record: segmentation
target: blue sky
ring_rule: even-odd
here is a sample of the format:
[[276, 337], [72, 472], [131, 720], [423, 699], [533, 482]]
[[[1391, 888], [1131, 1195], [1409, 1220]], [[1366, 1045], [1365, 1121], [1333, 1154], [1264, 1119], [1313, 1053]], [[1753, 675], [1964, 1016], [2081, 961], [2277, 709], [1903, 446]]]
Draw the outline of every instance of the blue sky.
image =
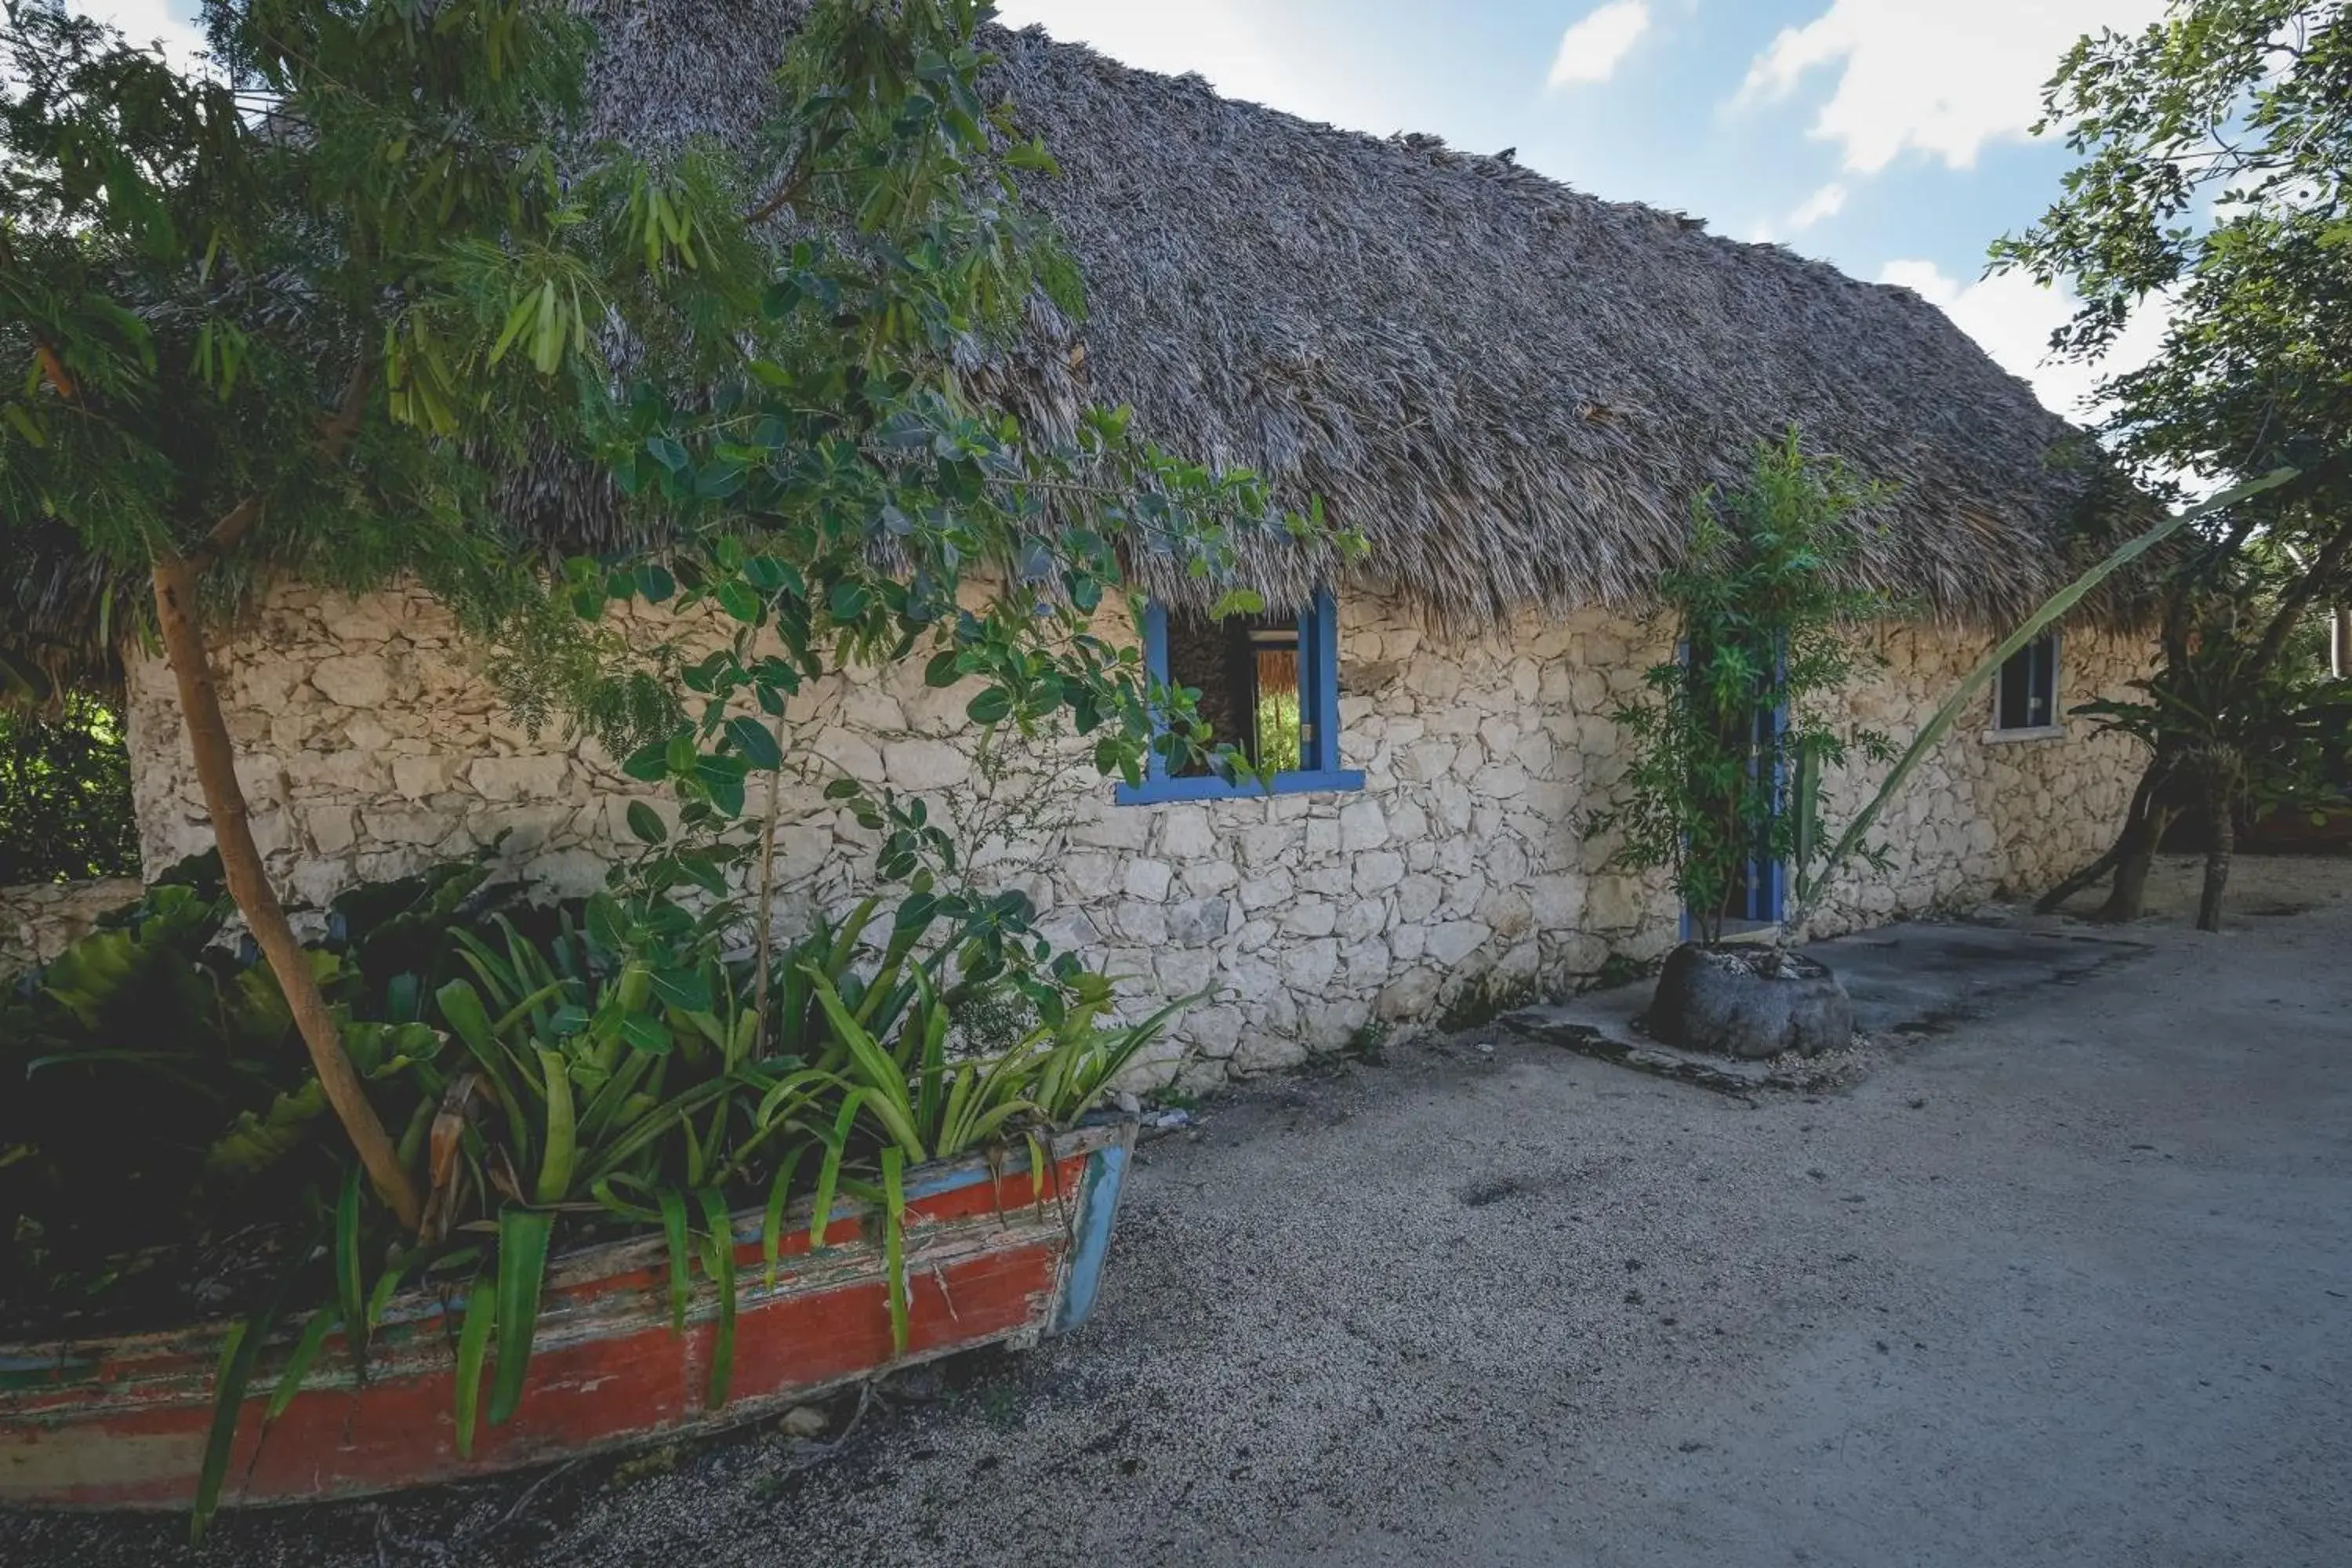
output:
[[[1225, 94], [1372, 133], [1428, 131], [1472, 151], [1516, 148], [1521, 163], [1599, 195], [1685, 210], [1733, 238], [1777, 240], [1862, 278], [1916, 287], [2062, 413], [2079, 415], [2094, 370], [2045, 363], [2042, 346], [2069, 303], [2015, 276], [1981, 279], [1986, 246], [2041, 213], [2069, 161], [2062, 145], [2029, 139], [2041, 86], [2074, 37], [2101, 27], [2138, 28], [2161, 11], [2163, 0], [997, 0], [1006, 23], [1036, 23], [1138, 67], [1173, 73], [1196, 69]], [[192, 46], [193, 0], [72, 0], [115, 20], [134, 37]], [[2144, 358], [2158, 326], [2152, 312], [2110, 355], [2110, 371]]]

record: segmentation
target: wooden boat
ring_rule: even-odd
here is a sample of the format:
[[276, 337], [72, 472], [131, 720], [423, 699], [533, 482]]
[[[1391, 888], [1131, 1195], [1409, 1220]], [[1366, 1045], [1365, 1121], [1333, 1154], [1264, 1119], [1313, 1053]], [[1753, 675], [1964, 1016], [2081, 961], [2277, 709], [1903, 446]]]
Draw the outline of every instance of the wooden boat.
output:
[[[362, 1383], [332, 1337], [288, 1406], [265, 1432], [263, 1415], [294, 1336], [289, 1331], [262, 1354], [242, 1411], [223, 1494], [224, 1504], [288, 1503], [345, 1498], [485, 1474], [715, 1428], [774, 1412], [885, 1369], [992, 1343], [1028, 1344], [1083, 1322], [1097, 1295], [1135, 1125], [1126, 1121], [1082, 1127], [1051, 1141], [1045, 1179], [1033, 1182], [1023, 1151], [994, 1169], [983, 1159], [939, 1163], [908, 1173], [904, 1239], [909, 1318], [906, 1353], [894, 1357], [881, 1237], [847, 1205], [836, 1205], [823, 1249], [810, 1249], [806, 1205], [788, 1218], [773, 1286], [766, 1281], [758, 1211], [736, 1215], [736, 1322], [730, 1398], [715, 1411], [704, 1404], [719, 1301], [699, 1269], [684, 1333], [672, 1331], [667, 1247], [658, 1237], [596, 1246], [552, 1263], [520, 1407], [507, 1424], [478, 1424], [470, 1458], [456, 1451], [454, 1346], [463, 1298], [418, 1292], [395, 1298], [374, 1335]], [[192, 1504], [213, 1412], [215, 1376], [226, 1322], [181, 1331], [0, 1348], [0, 1503], [26, 1507], [171, 1509]]]

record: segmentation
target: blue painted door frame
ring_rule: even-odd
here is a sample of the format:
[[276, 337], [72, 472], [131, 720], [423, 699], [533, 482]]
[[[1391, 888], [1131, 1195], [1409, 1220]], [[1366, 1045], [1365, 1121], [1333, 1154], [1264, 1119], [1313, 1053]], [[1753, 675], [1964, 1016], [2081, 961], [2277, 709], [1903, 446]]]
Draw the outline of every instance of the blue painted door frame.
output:
[[[1740, 906], [1730, 912], [1730, 919], [1759, 923], [1776, 923], [1785, 916], [1790, 869], [1784, 860], [1751, 858], [1747, 862], [1744, 894]], [[1788, 727], [1789, 716], [1785, 702], [1772, 709], [1757, 708], [1751, 718], [1751, 777], [1762, 755], [1773, 756], [1772, 798], [1775, 817], [1799, 805], [1791, 800], [1791, 784], [1777, 748]], [[1690, 941], [1696, 928], [1688, 907], [1679, 912], [1679, 937]], [[1689, 656], [1687, 639], [1678, 642], [1676, 657], [1687, 665]]]

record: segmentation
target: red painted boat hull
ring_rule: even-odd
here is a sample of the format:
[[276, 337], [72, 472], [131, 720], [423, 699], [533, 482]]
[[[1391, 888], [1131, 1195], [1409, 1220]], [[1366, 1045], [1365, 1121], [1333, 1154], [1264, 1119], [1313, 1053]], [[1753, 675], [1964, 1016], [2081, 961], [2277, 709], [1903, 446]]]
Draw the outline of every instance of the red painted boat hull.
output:
[[[882, 1249], [845, 1207], [835, 1211], [823, 1250], [810, 1251], [804, 1212], [786, 1230], [773, 1287], [766, 1283], [758, 1212], [736, 1215], [737, 1321], [730, 1399], [717, 1411], [704, 1407], [719, 1302], [698, 1268], [685, 1333], [672, 1332], [667, 1295], [667, 1251], [657, 1238], [597, 1247], [559, 1260], [551, 1271], [521, 1405], [506, 1425], [478, 1425], [470, 1458], [457, 1455], [453, 1405], [455, 1331], [463, 1300], [417, 1294], [395, 1300], [375, 1336], [363, 1384], [333, 1337], [279, 1418], [265, 1431], [262, 1416], [292, 1340], [290, 1332], [261, 1356], [241, 1418], [222, 1500], [228, 1505], [317, 1501], [472, 1477], [712, 1427], [764, 1415], [890, 1367], [995, 1342], [1026, 1343], [1081, 1321], [1095, 1297], [1134, 1129], [1131, 1122], [1079, 1129], [1053, 1141], [1048, 1178], [1033, 1185], [1024, 1159], [997, 1173], [976, 1160], [908, 1173], [905, 1245], [909, 1314], [907, 1354], [894, 1358]], [[191, 1505], [212, 1415], [214, 1375], [226, 1323], [171, 1333], [0, 1348], [0, 1503], [27, 1507], [178, 1509]]]

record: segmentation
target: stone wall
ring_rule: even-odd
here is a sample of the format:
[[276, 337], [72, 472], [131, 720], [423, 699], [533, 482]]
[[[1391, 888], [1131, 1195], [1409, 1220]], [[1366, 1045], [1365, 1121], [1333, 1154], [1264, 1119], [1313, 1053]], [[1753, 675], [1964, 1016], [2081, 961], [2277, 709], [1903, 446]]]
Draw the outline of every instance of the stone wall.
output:
[[[2127, 807], [2145, 753], [2126, 736], [2093, 733], [2087, 721], [2065, 721], [2063, 735], [2003, 739], [1991, 733], [1993, 694], [1989, 689], [1943, 740], [1888, 809], [1869, 839], [1887, 858], [1885, 871], [1853, 864], [1840, 876], [1811, 929], [1823, 935], [1884, 922], [1900, 915], [1969, 907], [1990, 896], [2039, 893], [2105, 850]], [[1891, 735], [1899, 749], [1990, 650], [1992, 637], [1910, 624], [1883, 629], [1874, 643], [1886, 663], [1858, 687], [1852, 700], [1855, 721]], [[2063, 637], [2056, 708], [2059, 714], [2095, 698], [2124, 699], [2152, 662], [2153, 646], [2113, 636], [2070, 632]], [[1835, 772], [1822, 781], [1822, 813], [1834, 833], [1875, 790], [1887, 768], [1874, 765]]]
[[[974, 769], [967, 690], [925, 689], [919, 666], [818, 683], [789, 710], [795, 751], [866, 780], [924, 795], [981, 842], [984, 874], [1030, 891], [1055, 938], [1143, 983], [1137, 995], [1213, 993], [1167, 1042], [1157, 1073], [1198, 1087], [1344, 1045], [1369, 1023], [1421, 1024], [1465, 1001], [1570, 987], [1596, 974], [1610, 956], [1653, 957], [1676, 938], [1674, 901], [1660, 885], [1604, 870], [1605, 846], [1583, 841], [1578, 812], [1604, 798], [1622, 771], [1622, 736], [1608, 717], [1663, 644], [1615, 612], [1522, 616], [1483, 637], [1442, 640], [1397, 607], [1359, 598], [1340, 605], [1341, 760], [1367, 775], [1361, 792], [1123, 807], [1068, 748], [1000, 750], [988, 781]], [[316, 904], [353, 879], [394, 875], [507, 834], [503, 855], [547, 886], [575, 891], [598, 882], [631, 799], [650, 797], [593, 743], [527, 734], [504, 716], [446, 616], [420, 596], [391, 593], [357, 603], [286, 589], [223, 648], [223, 692], [258, 837], [291, 898]], [[2132, 782], [2122, 742], [2068, 740], [1988, 745], [1977, 723], [1949, 736], [1888, 823], [1892, 876], [1856, 875], [1820, 923], [1832, 930], [2050, 879], [2099, 849]], [[167, 670], [151, 661], [131, 670], [130, 721], [143, 852], [153, 869], [209, 841]], [[822, 776], [786, 789], [778, 843], [783, 923], [856, 897], [869, 859], [868, 837], [821, 794]], [[1881, 637], [1890, 662], [1855, 700], [1868, 721], [1904, 734], [1988, 645], [1983, 637], [1898, 627]], [[2133, 669], [2130, 655], [2086, 637], [2068, 648], [2066, 702], [2114, 686]], [[1832, 811], [1863, 782], [1830, 780]]]
[[97, 917], [140, 899], [142, 886], [137, 879], [115, 878], [100, 879], [0, 887], [0, 984], [25, 967], [50, 960], [66, 946], [91, 930]]

